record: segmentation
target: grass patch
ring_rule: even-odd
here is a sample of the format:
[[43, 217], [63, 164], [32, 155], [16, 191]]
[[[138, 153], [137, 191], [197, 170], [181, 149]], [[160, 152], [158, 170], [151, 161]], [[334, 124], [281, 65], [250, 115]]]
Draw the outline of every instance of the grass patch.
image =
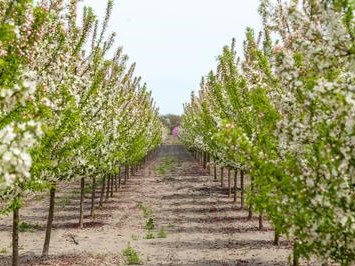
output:
[[40, 226], [39, 224], [32, 224], [24, 222], [21, 222], [19, 225], [19, 231], [22, 232], [34, 232], [41, 227]]
[[138, 202], [136, 206], [142, 211], [145, 218], [148, 218], [152, 216], [153, 212], [151, 208], [144, 206], [142, 202]]
[[166, 238], [167, 236], [167, 234], [165, 230], [163, 229], [165, 228], [161, 228], [158, 233], [157, 237], [160, 238]]
[[149, 239], [147, 240], [151, 239], [155, 239], [155, 237], [152, 231], [147, 231], [146, 234], [145, 239]]
[[[145, 225], [146, 234], [144, 238], [147, 239], [154, 239], [155, 237], [153, 232], [156, 226], [155, 223], [153, 216], [153, 212], [151, 208], [144, 206], [142, 202], [138, 202], [136, 206], [141, 210], [142, 210], [144, 217], [147, 218]], [[159, 230], [158, 237], [160, 238], [164, 238], [166, 237], [166, 233], [165, 231], [161, 232], [163, 230], [162, 228], [160, 232]]]
[[139, 240], [139, 236], [137, 235], [132, 234], [131, 236], [132, 240], [136, 241]]
[[145, 229], [148, 231], [152, 231], [155, 227], [155, 223], [153, 218], [151, 216], [146, 222]]
[[7, 253], [7, 249], [5, 248], [1, 248], [0, 250], [0, 254], [6, 254]]
[[155, 167], [155, 171], [160, 175], [163, 175], [170, 171], [173, 167], [175, 162], [175, 159], [171, 157], [164, 157], [160, 163]]
[[155, 238], [153, 232], [153, 231], [155, 227], [155, 223], [153, 218], [151, 216], [146, 222], [145, 227], [146, 231], [146, 235], [145, 239], [153, 239]]
[[125, 258], [127, 264], [130, 265], [141, 265], [143, 263], [136, 250], [129, 245], [126, 249], [123, 250], [123, 255]]

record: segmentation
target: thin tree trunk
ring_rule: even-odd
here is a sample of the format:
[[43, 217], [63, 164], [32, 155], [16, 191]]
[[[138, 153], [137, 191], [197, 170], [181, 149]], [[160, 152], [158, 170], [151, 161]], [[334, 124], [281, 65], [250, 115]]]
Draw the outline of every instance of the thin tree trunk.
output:
[[203, 152], [203, 168], [206, 169], [207, 169], [207, 153], [205, 152]]
[[[252, 212], [253, 205], [251, 200], [249, 207], [249, 210], [248, 219], [251, 220], [253, 215], [253, 210]], [[251, 177], [251, 196], [253, 199], [254, 194], [253, 196], [254, 190], [254, 179], [252, 175]]]
[[252, 208], [252, 204], [250, 204], [248, 208], [248, 220], [251, 220], [253, 216]]
[[104, 193], [105, 189], [106, 177], [104, 174], [102, 181], [101, 189], [100, 194], [100, 201], [99, 206], [102, 207], [103, 205]]
[[79, 222], [79, 226], [82, 230], [83, 227], [84, 213], [84, 204], [85, 188], [85, 179], [83, 176], [81, 179], [81, 186], [80, 203], [80, 207]]
[[244, 171], [242, 170], [240, 170], [241, 187], [241, 208], [244, 208], [244, 193], [245, 195], [244, 188]]
[[13, 211], [13, 225], [12, 244], [12, 249], [13, 247], [12, 256], [12, 266], [18, 266], [19, 264], [19, 209], [17, 206]]
[[127, 181], [128, 172], [128, 168], [129, 167], [125, 166], [124, 179], [124, 180], [123, 184], [126, 185]]
[[106, 195], [105, 198], [105, 202], [107, 202], [109, 197], [110, 191], [110, 180], [111, 176], [109, 174], [107, 177]]
[[208, 171], [208, 175], [211, 175], [210, 158], [210, 154], [208, 152], [207, 156], [207, 160], [208, 166], [207, 167]]
[[215, 162], [214, 165], [214, 180], [217, 180], [217, 168]]
[[116, 172], [115, 177], [115, 192], [118, 192], [118, 175]]
[[299, 266], [299, 255], [297, 249], [297, 245], [294, 241], [293, 254], [293, 264], [291, 265], [295, 266]]
[[263, 214], [262, 210], [259, 214], [259, 230], [262, 230], [263, 228]]
[[274, 240], [273, 244], [278, 246], [279, 244], [280, 235], [276, 229], [275, 228], [274, 236]]
[[56, 184], [52, 184], [52, 186], [50, 189], [50, 195], [49, 210], [48, 214], [46, 232], [45, 237], [44, 248], [43, 246], [42, 256], [48, 256], [50, 242], [52, 226], [53, 222], [54, 214], [55, 200]]
[[237, 176], [238, 170], [236, 169], [234, 169], [234, 198], [233, 202], [236, 203], [237, 199]]
[[121, 184], [122, 172], [123, 172], [122, 167], [119, 167], [118, 183], [118, 188], [121, 188]]
[[110, 196], [113, 197], [114, 187], [114, 176], [112, 173], [111, 178], [111, 191]]
[[228, 197], [231, 197], [231, 172], [229, 167], [228, 170]]
[[224, 183], [224, 169], [222, 166], [220, 170], [221, 174], [221, 187], [223, 187]]
[[91, 218], [94, 219], [95, 213], [95, 201], [96, 185], [96, 178], [94, 177], [92, 177], [92, 188], [91, 205], [91, 210], [90, 215], [91, 213]]

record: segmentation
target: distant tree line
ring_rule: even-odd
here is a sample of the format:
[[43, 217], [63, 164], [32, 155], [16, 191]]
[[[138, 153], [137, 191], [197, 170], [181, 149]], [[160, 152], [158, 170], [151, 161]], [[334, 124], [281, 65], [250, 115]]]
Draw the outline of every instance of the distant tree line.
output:
[[181, 116], [179, 115], [171, 114], [165, 114], [167, 115], [162, 115], [161, 114], [160, 119], [165, 128], [169, 129], [169, 134], [172, 134], [172, 131], [175, 127], [180, 126], [181, 122]]

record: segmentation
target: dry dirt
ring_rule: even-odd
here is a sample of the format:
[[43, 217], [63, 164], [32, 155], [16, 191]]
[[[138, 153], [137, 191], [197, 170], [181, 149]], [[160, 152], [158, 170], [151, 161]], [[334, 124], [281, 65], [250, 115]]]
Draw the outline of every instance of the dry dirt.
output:
[[[107, 201], [101, 209], [97, 209], [95, 221], [89, 218], [90, 191], [86, 196], [86, 218], [85, 229], [79, 230], [78, 223], [79, 182], [62, 185], [56, 201], [55, 219], [50, 248], [50, 257], [40, 258], [44, 239], [48, 200], [48, 195], [41, 195], [30, 201], [21, 210], [21, 220], [36, 227], [30, 232], [20, 232], [20, 247], [21, 265], [126, 265], [122, 252], [129, 244], [136, 250], [145, 265], [287, 265], [287, 258], [291, 251], [291, 247], [287, 241], [282, 240], [280, 247], [272, 246], [273, 232], [266, 222], [264, 231], [259, 231], [257, 217], [251, 221], [247, 221], [247, 211], [240, 209], [239, 198], [237, 203], [233, 204], [233, 199], [227, 197], [227, 188], [221, 188], [219, 182], [215, 182], [198, 164], [182, 145], [171, 140], [159, 149], [155, 159], [148, 163]], [[11, 217], [1, 217], [0, 222], [0, 265], [11, 265]], [[155, 226], [153, 239], [146, 239], [147, 232], [145, 226], [147, 220], [141, 207], [151, 210]], [[158, 238], [158, 231], [162, 228], [166, 233], [166, 238]]]

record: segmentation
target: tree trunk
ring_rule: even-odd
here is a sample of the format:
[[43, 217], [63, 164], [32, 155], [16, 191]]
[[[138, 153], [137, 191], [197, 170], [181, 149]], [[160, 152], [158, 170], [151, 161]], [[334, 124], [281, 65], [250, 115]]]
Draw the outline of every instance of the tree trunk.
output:
[[115, 177], [115, 192], [118, 192], [118, 175], [116, 172]]
[[92, 188], [91, 205], [91, 210], [90, 215], [91, 213], [91, 218], [94, 219], [95, 213], [95, 200], [96, 184], [96, 178], [94, 177], [92, 177]]
[[224, 181], [224, 169], [222, 166], [220, 170], [221, 174], [221, 186], [223, 189]]
[[109, 174], [107, 177], [106, 195], [105, 198], [105, 202], [107, 202], [109, 197], [110, 191], [110, 180], [111, 176]]
[[242, 170], [240, 170], [241, 187], [241, 208], [244, 208], [244, 171]]
[[229, 167], [228, 170], [228, 197], [231, 197], [231, 172]]
[[299, 255], [297, 249], [297, 245], [294, 241], [293, 254], [293, 264], [291, 265], [295, 266], [299, 266]]
[[206, 169], [207, 169], [207, 154], [205, 151], [203, 154], [203, 168]]
[[128, 172], [127, 174], [128, 169], [127, 171], [127, 166], [125, 166], [124, 176], [124, 180], [123, 184], [124, 186], [127, 182], [127, 178]]
[[50, 242], [52, 226], [53, 222], [54, 215], [55, 197], [56, 188], [56, 184], [52, 184], [52, 186], [50, 189], [50, 195], [49, 210], [47, 220], [47, 224], [45, 237], [44, 248], [43, 246], [42, 256], [48, 256]]
[[122, 174], [123, 170], [122, 172], [122, 167], [119, 167], [119, 171], [118, 180], [119, 184], [118, 182], [118, 188], [121, 188], [121, 182]]
[[114, 187], [114, 176], [112, 173], [111, 178], [111, 191], [110, 196], [113, 197]]
[[[252, 209], [253, 208], [252, 199], [251, 201], [249, 207], [249, 211], [248, 218], [249, 220], [252, 219], [253, 214]], [[254, 179], [252, 175], [251, 178], [251, 191], [250, 193], [252, 198], [254, 197]]]
[[263, 212], [260, 212], [259, 215], [259, 230], [262, 230], [263, 228]]
[[19, 207], [16, 207], [13, 211], [13, 225], [12, 244], [13, 251], [12, 254], [12, 266], [18, 266], [19, 264]]
[[217, 168], [215, 162], [214, 165], [214, 180], [217, 180]]
[[253, 216], [252, 208], [252, 204], [250, 204], [248, 208], [248, 220], [251, 220]]
[[234, 169], [234, 201], [232, 202], [236, 203], [237, 199], [237, 176], [238, 170], [236, 169]]
[[100, 194], [100, 201], [99, 206], [102, 207], [103, 205], [104, 193], [105, 189], [106, 177], [104, 174], [102, 181], [101, 189]]
[[84, 211], [83, 213], [84, 205], [83, 207], [84, 203], [85, 189], [85, 179], [83, 176], [81, 179], [81, 186], [80, 201], [80, 205], [79, 222], [79, 226], [82, 230], [83, 226], [83, 221], [84, 219], [83, 220]]
[[279, 244], [280, 235], [275, 228], [274, 236], [274, 240], [273, 244], [278, 246]]
[[208, 167], [207, 165], [208, 175], [211, 175], [210, 158], [210, 154], [207, 154], [207, 159]]

